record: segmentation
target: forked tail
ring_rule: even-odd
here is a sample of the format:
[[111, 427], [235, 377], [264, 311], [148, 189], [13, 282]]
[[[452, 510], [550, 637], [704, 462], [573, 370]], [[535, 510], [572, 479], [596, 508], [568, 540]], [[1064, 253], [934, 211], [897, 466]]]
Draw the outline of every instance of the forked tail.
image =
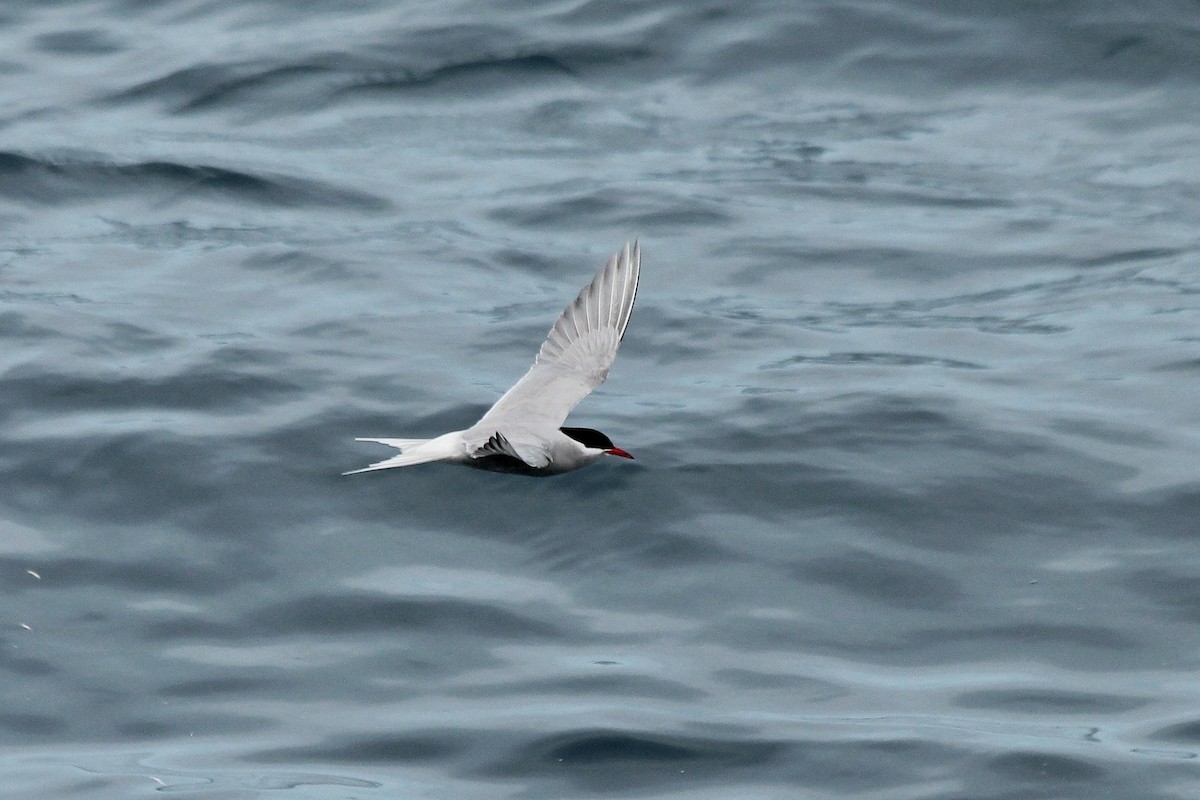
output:
[[356, 441], [375, 442], [400, 449], [400, 453], [388, 459], [371, 464], [367, 467], [342, 473], [347, 475], [451, 459], [456, 453], [444, 436], [433, 439], [398, 439], [376, 438], [357, 438]]

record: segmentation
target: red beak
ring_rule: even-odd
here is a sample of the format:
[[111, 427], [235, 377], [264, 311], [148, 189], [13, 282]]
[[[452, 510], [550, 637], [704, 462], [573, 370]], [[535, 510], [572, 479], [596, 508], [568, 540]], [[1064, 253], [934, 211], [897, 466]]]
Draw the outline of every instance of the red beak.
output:
[[606, 455], [607, 454], [618, 456], [629, 459], [635, 459], [631, 454], [624, 450], [616, 447], [612, 448], [605, 451]]

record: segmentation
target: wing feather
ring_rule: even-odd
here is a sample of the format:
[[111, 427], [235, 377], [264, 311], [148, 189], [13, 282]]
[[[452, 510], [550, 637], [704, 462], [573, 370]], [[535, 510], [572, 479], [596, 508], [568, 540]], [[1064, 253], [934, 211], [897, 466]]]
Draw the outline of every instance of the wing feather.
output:
[[479, 435], [481, 445], [502, 427], [510, 441], [521, 450], [518, 431], [547, 434], [558, 429], [575, 406], [605, 380], [629, 322], [637, 291], [640, 269], [640, 246], [636, 241], [631, 249], [629, 243], [611, 257], [554, 323], [531, 368], [467, 433]]

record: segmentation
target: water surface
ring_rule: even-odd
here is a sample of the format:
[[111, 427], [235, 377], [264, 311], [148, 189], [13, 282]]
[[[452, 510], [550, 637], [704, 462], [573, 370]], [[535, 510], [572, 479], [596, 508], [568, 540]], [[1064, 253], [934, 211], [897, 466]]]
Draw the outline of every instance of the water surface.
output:
[[[0, 15], [0, 557], [3, 598], [0, 783], [8, 797], [581, 797], [1195, 798], [1200, 744], [1197, 376], [1200, 372], [1195, 6], [1174, 1], [1125, 8], [1077, 2], [990, 9], [930, 2], [690, 3], [326, 2], [8, 2]], [[645, 248], [639, 304], [611, 379], [572, 415], [638, 457], [542, 481], [436, 466], [342, 478], [383, 454], [354, 436], [430, 436], [472, 423], [526, 368], [555, 316], [614, 248], [637, 235]]]

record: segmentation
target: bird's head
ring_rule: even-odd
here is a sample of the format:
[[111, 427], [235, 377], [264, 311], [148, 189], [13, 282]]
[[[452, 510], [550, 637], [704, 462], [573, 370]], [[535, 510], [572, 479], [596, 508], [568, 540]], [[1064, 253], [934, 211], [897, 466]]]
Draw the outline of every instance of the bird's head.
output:
[[609, 437], [598, 430], [587, 428], [562, 427], [560, 431], [585, 447], [594, 450], [599, 450], [604, 454], [613, 455], [629, 459], [634, 458], [631, 454], [624, 450], [615, 446]]

